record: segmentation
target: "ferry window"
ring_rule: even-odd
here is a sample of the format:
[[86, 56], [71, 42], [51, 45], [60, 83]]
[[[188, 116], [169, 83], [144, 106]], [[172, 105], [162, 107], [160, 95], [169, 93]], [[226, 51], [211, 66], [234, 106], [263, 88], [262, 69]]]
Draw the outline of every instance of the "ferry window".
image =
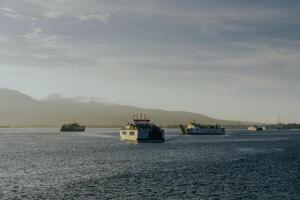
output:
[[123, 131], [122, 134], [125, 135], [128, 133], [125, 131]]
[[132, 135], [136, 134], [132, 131], [128, 134]]

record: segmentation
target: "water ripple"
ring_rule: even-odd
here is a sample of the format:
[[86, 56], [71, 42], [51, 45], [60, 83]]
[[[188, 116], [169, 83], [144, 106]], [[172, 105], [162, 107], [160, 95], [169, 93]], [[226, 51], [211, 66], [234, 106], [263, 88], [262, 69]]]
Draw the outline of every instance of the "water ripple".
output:
[[166, 143], [155, 143], [133, 144], [121, 142], [118, 138], [118, 129], [92, 129], [84, 133], [61, 133], [53, 129], [19, 129], [17, 130], [0, 130], [0, 199], [7, 199], [273, 199], [299, 199], [300, 193], [300, 134], [293, 134], [279, 133], [267, 135], [230, 133], [225, 136], [183, 136], [173, 130], [166, 133]]

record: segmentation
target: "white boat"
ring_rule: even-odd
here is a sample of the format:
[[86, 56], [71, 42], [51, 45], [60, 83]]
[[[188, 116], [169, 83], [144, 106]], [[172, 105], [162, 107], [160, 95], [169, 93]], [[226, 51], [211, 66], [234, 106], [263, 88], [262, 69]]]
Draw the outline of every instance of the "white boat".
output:
[[120, 136], [121, 140], [126, 140], [130, 141], [143, 142], [149, 141], [158, 142], [162, 142], [165, 140], [164, 135], [164, 130], [158, 126], [153, 123], [149, 122], [151, 121], [145, 117], [143, 119], [142, 115], [140, 118], [135, 118], [130, 121], [125, 127], [120, 130]]
[[224, 135], [225, 133], [225, 128], [221, 127], [217, 125], [202, 125], [198, 123], [190, 123], [186, 126], [180, 125], [181, 130], [183, 134], [192, 135]]
[[261, 131], [264, 129], [255, 125], [252, 125], [248, 127], [248, 130], [251, 131]]

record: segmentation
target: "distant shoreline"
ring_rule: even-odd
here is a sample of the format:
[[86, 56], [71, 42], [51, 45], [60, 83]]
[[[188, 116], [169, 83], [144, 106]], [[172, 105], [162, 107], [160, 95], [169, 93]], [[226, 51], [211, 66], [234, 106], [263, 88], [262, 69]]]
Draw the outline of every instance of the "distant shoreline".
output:
[[[0, 126], [0, 128], [59, 128], [62, 126], [58, 125], [2, 125], [4, 126]], [[86, 125], [87, 128], [119, 128], [123, 127], [123, 125]]]
[[[0, 125], [0, 129], [3, 128], [59, 128], [62, 126], [58, 125]], [[264, 126], [268, 129], [300, 129], [300, 124], [292, 123], [290, 124], [268, 124]], [[125, 125], [84, 125], [88, 128], [121, 128]], [[219, 124], [219, 125], [224, 127], [227, 129], [247, 129], [248, 127], [248, 125], [229, 125]], [[179, 124], [177, 125], [167, 125], [161, 127], [165, 128], [179, 128]]]

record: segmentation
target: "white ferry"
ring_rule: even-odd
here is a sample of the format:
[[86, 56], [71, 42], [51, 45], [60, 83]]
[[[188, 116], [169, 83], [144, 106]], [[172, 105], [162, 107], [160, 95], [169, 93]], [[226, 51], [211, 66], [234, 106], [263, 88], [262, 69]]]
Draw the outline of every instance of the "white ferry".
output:
[[120, 130], [120, 136], [121, 140], [126, 140], [130, 141], [143, 142], [149, 141], [158, 142], [164, 142], [165, 138], [164, 137], [164, 130], [158, 126], [153, 123], [151, 123], [149, 119], [147, 119], [145, 115], [144, 118], [141, 114], [141, 117], [132, 119], [125, 127]]
[[202, 125], [198, 123], [190, 123], [186, 126], [182, 125], [180, 125], [181, 130], [183, 134], [192, 135], [224, 135], [225, 133], [225, 128], [221, 127], [220, 127], [217, 125]]

